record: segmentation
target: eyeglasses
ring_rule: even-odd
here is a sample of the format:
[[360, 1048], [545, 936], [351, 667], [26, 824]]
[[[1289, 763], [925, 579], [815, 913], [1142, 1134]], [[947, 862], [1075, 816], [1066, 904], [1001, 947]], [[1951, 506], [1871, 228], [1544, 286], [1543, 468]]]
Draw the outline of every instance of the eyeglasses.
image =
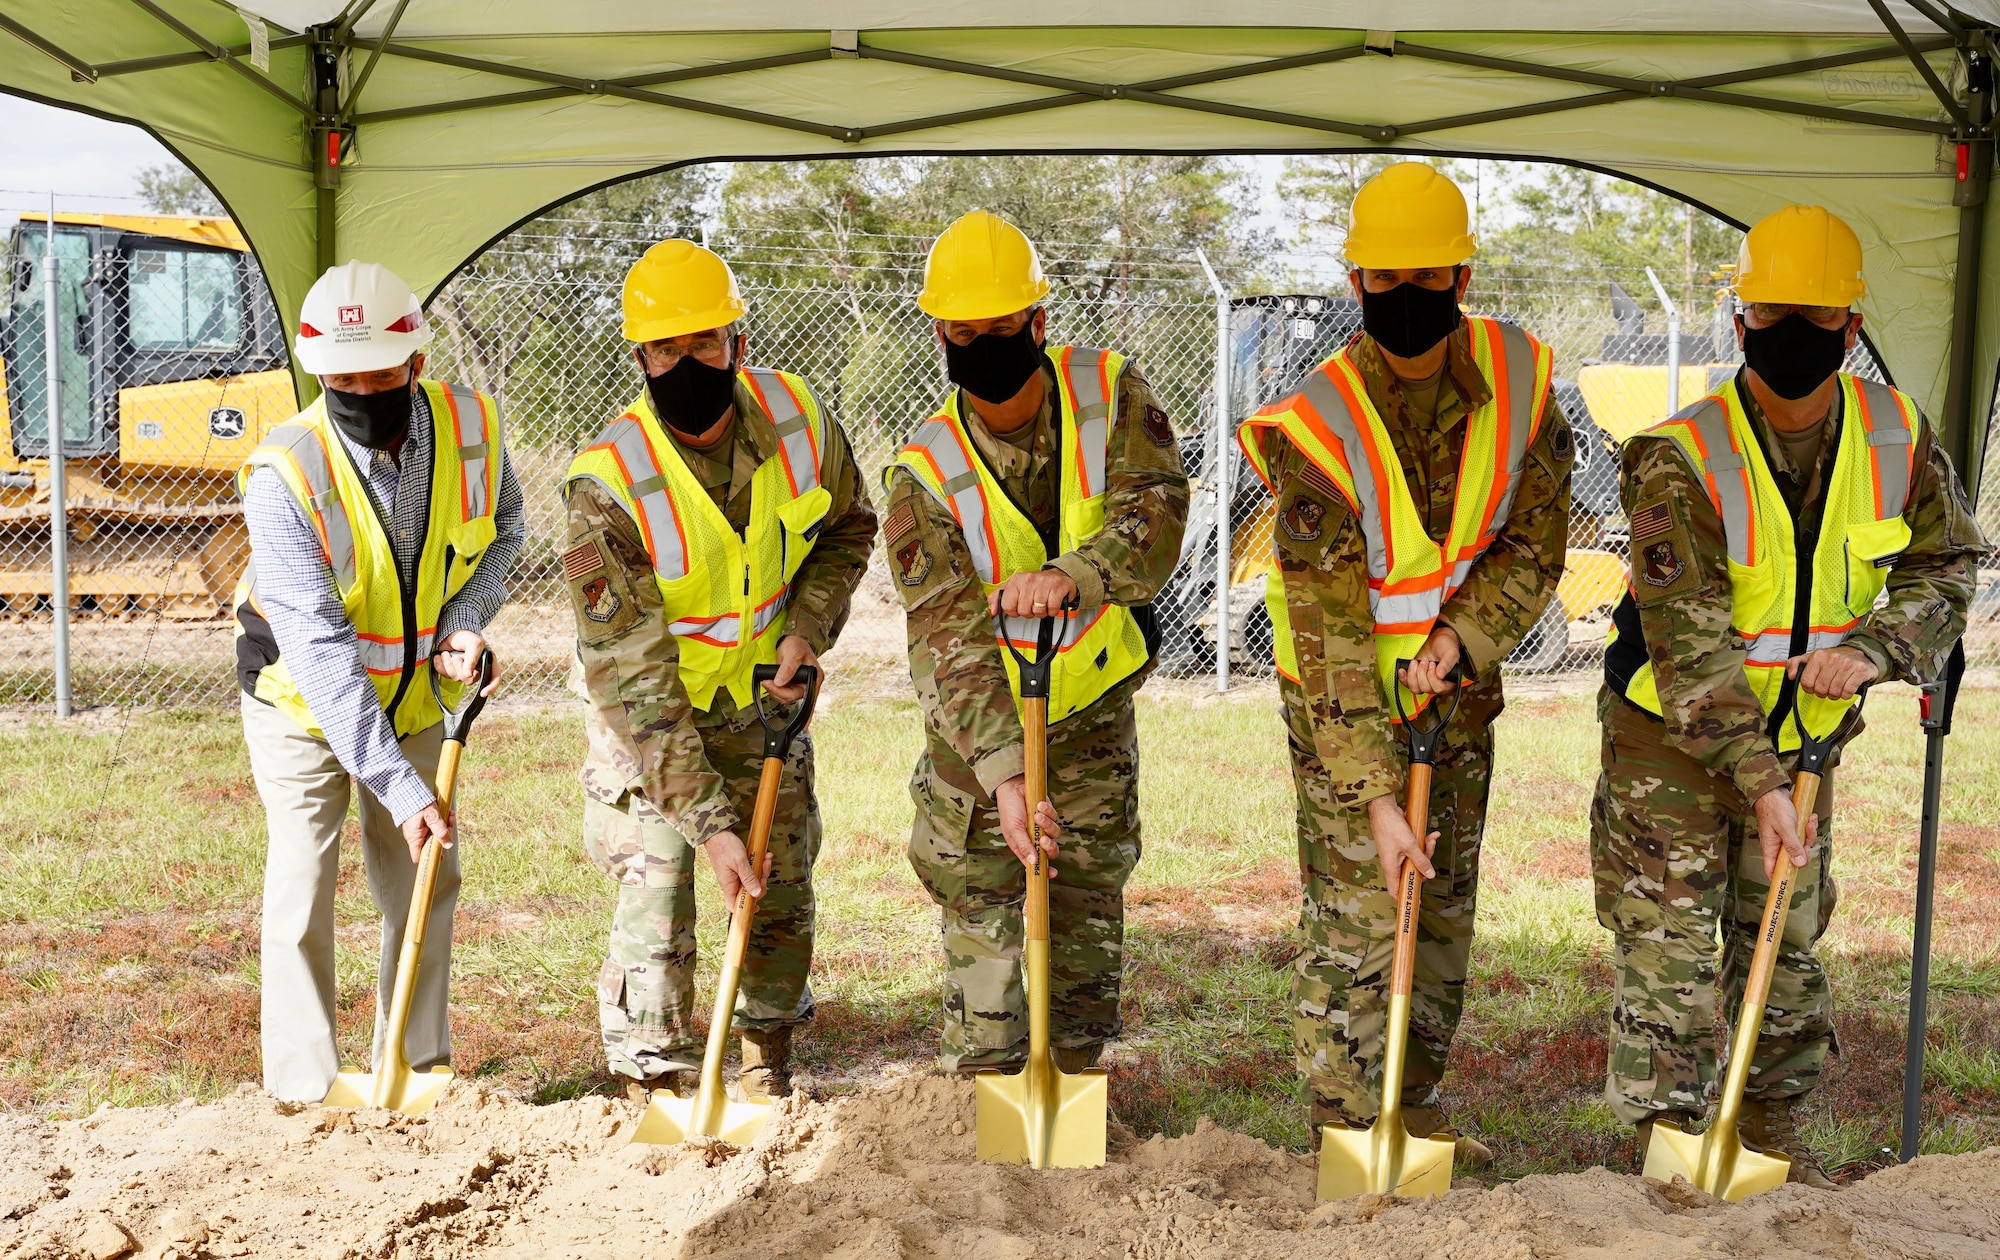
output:
[[723, 340], [715, 338], [699, 338], [683, 346], [649, 343], [641, 347], [641, 352], [651, 364], [665, 370], [671, 370], [685, 355], [691, 355], [698, 359], [705, 360], [722, 357], [727, 346]]
[[1763, 302], [1752, 302], [1742, 305], [1742, 312], [1754, 316], [1760, 323], [1768, 325], [1777, 322], [1795, 311], [1804, 315], [1811, 323], [1830, 328], [1846, 323], [1849, 317], [1849, 308], [1840, 306], [1808, 305], [1789, 303]]

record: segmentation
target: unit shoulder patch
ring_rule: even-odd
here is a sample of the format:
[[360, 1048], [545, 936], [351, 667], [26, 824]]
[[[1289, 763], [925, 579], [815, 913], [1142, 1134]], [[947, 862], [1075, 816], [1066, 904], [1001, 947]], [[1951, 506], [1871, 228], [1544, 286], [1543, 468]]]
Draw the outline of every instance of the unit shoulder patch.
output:
[[1325, 505], [1304, 494], [1293, 494], [1280, 515], [1282, 525], [1287, 535], [1295, 541], [1304, 542], [1316, 540], [1321, 536], [1326, 509]]
[[623, 570], [613, 565], [606, 541], [601, 531], [565, 552], [562, 557], [565, 578], [577, 618], [578, 636], [583, 643], [594, 646], [609, 641], [637, 624], [642, 619]]
[[1550, 435], [1550, 450], [1558, 463], [1568, 463], [1574, 458], [1576, 450], [1574, 432], [1567, 421], [1558, 417]]
[[1644, 609], [1694, 592], [1703, 586], [1702, 571], [1696, 562], [1690, 530], [1674, 497], [1662, 495], [1638, 503], [1631, 516], [1630, 547], [1635, 602]]
[[935, 557], [927, 546], [924, 536], [911, 537], [899, 546], [894, 547], [894, 554], [899, 571], [899, 580], [904, 587], [920, 587], [931, 574], [935, 564]]
[[1148, 403], [1144, 408], [1142, 420], [1142, 427], [1147, 436], [1158, 446], [1165, 447], [1173, 445], [1175, 436], [1166, 412], [1157, 405]]

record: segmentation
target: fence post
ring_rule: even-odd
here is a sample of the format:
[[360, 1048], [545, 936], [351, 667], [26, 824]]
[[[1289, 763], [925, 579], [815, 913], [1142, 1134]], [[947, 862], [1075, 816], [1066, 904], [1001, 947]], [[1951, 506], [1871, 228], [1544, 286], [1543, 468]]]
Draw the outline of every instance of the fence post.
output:
[[1668, 325], [1667, 367], [1668, 371], [1667, 398], [1667, 416], [1677, 415], [1680, 411], [1681, 313], [1677, 303], [1671, 300], [1652, 268], [1646, 267], [1646, 274], [1662, 304]]
[[1230, 296], [1201, 249], [1196, 255], [1216, 296], [1217, 344], [1213, 387], [1215, 427], [1215, 463], [1213, 476], [1216, 492], [1216, 599], [1216, 684], [1218, 692], [1228, 692], [1230, 683], [1230, 580], [1232, 569], [1232, 492], [1233, 452], [1231, 447], [1230, 364]]
[[55, 196], [51, 192], [45, 250], [44, 302], [45, 310], [46, 399], [49, 440], [49, 486], [54, 666], [55, 708], [57, 718], [71, 717], [72, 705], [69, 651], [69, 606], [67, 560], [67, 526], [60, 400], [60, 352], [58, 263], [55, 245]]

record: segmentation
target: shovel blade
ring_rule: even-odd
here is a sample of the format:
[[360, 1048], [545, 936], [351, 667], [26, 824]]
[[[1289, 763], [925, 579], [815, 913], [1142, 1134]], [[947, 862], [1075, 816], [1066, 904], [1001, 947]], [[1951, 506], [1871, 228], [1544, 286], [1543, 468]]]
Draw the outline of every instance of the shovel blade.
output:
[[[1074, 1074], [1063, 1073], [1052, 1065], [1040, 1075], [1026, 1070], [1010, 1075], [994, 1070], [976, 1075], [976, 1155], [982, 1161], [1028, 1165], [1037, 1168], [1071, 1168], [1102, 1167], [1106, 1161], [1108, 1094], [1107, 1074], [1101, 1067]], [[1036, 1097], [1038, 1083], [1042, 1097]]]
[[636, 1143], [659, 1145], [678, 1144], [697, 1134], [715, 1137], [733, 1146], [747, 1146], [755, 1140], [770, 1116], [773, 1105], [770, 1099], [755, 1099], [744, 1101], [725, 1101], [713, 1124], [703, 1125], [696, 1114], [700, 1096], [681, 1098], [668, 1089], [654, 1090], [631, 1140]]
[[1410, 1134], [1400, 1120], [1377, 1123], [1365, 1129], [1352, 1129], [1335, 1123], [1322, 1126], [1317, 1194], [1321, 1200], [1340, 1200], [1367, 1194], [1391, 1194], [1414, 1198], [1440, 1197], [1449, 1191], [1456, 1144], [1455, 1135], [1444, 1133], [1421, 1139]]
[[1688, 1134], [1669, 1121], [1655, 1121], [1646, 1153], [1642, 1175], [1666, 1182], [1678, 1176], [1707, 1193], [1734, 1202], [1786, 1183], [1790, 1170], [1790, 1158], [1781, 1154], [1753, 1152], [1743, 1147], [1733, 1125], [1713, 1127], [1703, 1135]]
[[344, 1070], [339, 1073], [322, 1102], [322, 1106], [358, 1108], [381, 1107], [404, 1115], [417, 1116], [429, 1111], [455, 1075], [449, 1066], [436, 1066], [426, 1072], [390, 1069], [380, 1073]]

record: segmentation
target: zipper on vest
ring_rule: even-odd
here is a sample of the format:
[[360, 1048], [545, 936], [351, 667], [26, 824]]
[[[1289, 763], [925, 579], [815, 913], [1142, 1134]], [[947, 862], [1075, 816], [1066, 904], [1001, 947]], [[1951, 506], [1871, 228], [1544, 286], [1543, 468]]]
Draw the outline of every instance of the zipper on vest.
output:
[[[1813, 582], [1827, 499], [1840, 453], [1841, 417], [1836, 417], [1824, 441], [1832, 443], [1833, 459], [1829, 461], [1817, 503], [1803, 504], [1811, 514], [1808, 520], [1793, 523], [1795, 595], [1787, 657], [1796, 657], [1804, 653], [1811, 638]], [[1782, 684], [1778, 703], [1773, 707], [1767, 726], [1767, 734], [1775, 740], [1779, 738], [1797, 701], [1797, 681], [1788, 675]]]
[[[417, 643], [420, 633], [416, 615], [416, 588], [422, 566], [422, 548], [428, 537], [428, 527], [434, 505], [431, 491], [438, 451], [433, 449], [433, 469], [426, 470], [424, 510], [418, 523], [418, 550], [407, 576], [395, 553], [395, 538], [391, 516], [385, 511], [368, 478], [357, 469], [358, 479], [385, 537], [390, 541], [392, 564], [397, 574], [404, 644], [403, 661], [397, 689], [384, 710], [394, 731], [397, 710], [409, 689], [415, 673]], [[451, 557], [448, 546], [446, 561], [447, 581]], [[408, 469], [399, 473], [399, 489], [402, 477], [409, 476]], [[347, 452], [342, 442], [343, 457]]]

